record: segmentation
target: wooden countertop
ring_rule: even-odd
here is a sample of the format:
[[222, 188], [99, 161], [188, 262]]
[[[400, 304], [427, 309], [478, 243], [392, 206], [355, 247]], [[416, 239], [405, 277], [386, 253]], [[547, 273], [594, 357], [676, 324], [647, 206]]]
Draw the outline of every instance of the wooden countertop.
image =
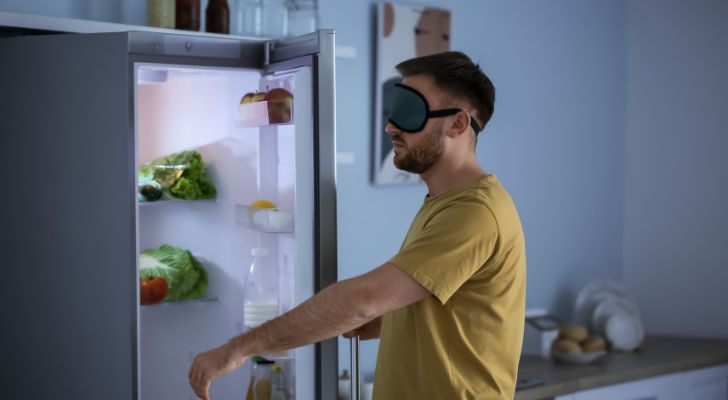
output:
[[554, 397], [588, 389], [617, 384], [662, 375], [728, 363], [728, 340], [651, 336], [646, 338], [641, 350], [631, 353], [611, 353], [593, 364], [583, 365], [560, 364], [533, 356], [522, 356], [519, 369], [519, 379], [538, 380], [546, 382], [541, 385], [517, 391], [513, 400], [534, 400]]

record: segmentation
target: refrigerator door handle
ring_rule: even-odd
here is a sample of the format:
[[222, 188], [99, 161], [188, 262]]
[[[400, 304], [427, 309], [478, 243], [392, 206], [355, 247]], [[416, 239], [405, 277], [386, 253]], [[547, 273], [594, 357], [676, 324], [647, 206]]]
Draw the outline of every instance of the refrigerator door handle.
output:
[[351, 356], [350, 359], [351, 381], [351, 393], [350, 400], [360, 400], [360, 381], [359, 360], [360, 340], [359, 336], [355, 336], [350, 339], [350, 352]]

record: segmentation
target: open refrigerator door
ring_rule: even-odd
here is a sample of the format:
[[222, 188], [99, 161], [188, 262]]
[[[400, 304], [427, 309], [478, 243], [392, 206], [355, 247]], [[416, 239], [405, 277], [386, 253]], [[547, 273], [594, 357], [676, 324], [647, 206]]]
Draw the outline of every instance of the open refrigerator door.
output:
[[[155, 275], [167, 278], [168, 293], [163, 302], [141, 305], [139, 322], [141, 399], [195, 399], [187, 381], [188, 368], [197, 353], [222, 345], [231, 338], [268, 319], [285, 312], [314, 293], [314, 194], [313, 80], [310, 66], [268, 75], [258, 70], [138, 63], [135, 67], [135, 100], [137, 149], [139, 268], [140, 279]], [[283, 375], [282, 384], [286, 399], [314, 398], [314, 353], [311, 346], [281, 353], [260, 355], [275, 362]], [[211, 389], [212, 398], [239, 399], [268, 383], [252, 377], [252, 363], [248, 362], [240, 369], [215, 381]], [[260, 286], [264, 298], [254, 298], [251, 287]], [[265, 94], [283, 94], [270, 102]], [[185, 259], [198, 266], [186, 268]], [[257, 270], [253, 275], [251, 263]]]
[[[322, 30], [302, 37], [270, 41], [164, 31], [130, 31], [86, 34], [45, 32], [0, 40], [0, 81], [3, 115], [2, 164], [7, 186], [16, 188], [17, 194], [0, 198], [6, 230], [13, 233], [6, 241], [5, 256], [9, 265], [28, 265], [7, 271], [8, 282], [36, 282], [30, 297], [27, 284], [9, 285], [3, 293], [10, 312], [3, 354], [7, 362], [20, 367], [10, 370], [4, 390], [8, 398], [51, 398], [59, 393], [71, 398], [138, 399], [195, 399], [186, 378], [194, 355], [218, 346], [263, 320], [288, 310], [336, 280], [335, 135], [333, 31]], [[289, 399], [335, 399], [337, 343], [329, 341], [280, 354], [266, 355], [281, 366], [275, 369], [276, 380]], [[211, 385], [213, 399], [245, 399], [253, 367], [249, 363]], [[246, 319], [246, 285], [253, 263], [267, 286], [274, 287], [267, 303], [249, 303]], [[276, 91], [290, 96], [242, 103], [245, 93]], [[27, 348], [35, 349], [33, 363], [27, 363]]]

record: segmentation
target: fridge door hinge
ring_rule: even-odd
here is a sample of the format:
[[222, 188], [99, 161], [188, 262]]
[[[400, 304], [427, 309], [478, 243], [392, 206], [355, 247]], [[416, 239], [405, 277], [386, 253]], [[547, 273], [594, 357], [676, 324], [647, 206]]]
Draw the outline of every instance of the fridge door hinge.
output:
[[300, 36], [270, 41], [266, 42], [266, 65], [301, 57], [306, 56], [318, 55], [321, 51], [322, 35], [329, 35], [334, 31], [325, 29]]
[[271, 41], [266, 41], [264, 44], [264, 61], [263, 65], [266, 66], [270, 65], [270, 57], [271, 49], [273, 42]]

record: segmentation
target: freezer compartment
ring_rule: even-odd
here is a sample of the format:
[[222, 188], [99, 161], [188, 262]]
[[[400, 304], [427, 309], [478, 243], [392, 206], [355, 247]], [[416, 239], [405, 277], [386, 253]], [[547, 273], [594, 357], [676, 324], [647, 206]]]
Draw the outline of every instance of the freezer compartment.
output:
[[[197, 300], [139, 307], [141, 396], [142, 400], [162, 398], [194, 399], [187, 380], [187, 372], [195, 354], [219, 346], [244, 330], [245, 279], [252, 261], [252, 249], [265, 247], [271, 256], [264, 273], [278, 282], [278, 315], [293, 307], [297, 261], [297, 233], [294, 229], [296, 214], [296, 127], [292, 120], [282, 124], [273, 124], [263, 120], [250, 124], [241, 124], [240, 103], [245, 93], [282, 88], [295, 94], [294, 76], [265, 77], [257, 70], [209, 68], [155, 64], [136, 64], [135, 69], [135, 126], [137, 167], [141, 167], [161, 158], [184, 151], [198, 151], [217, 194], [213, 200], [186, 200], [177, 198], [140, 202], [137, 208], [137, 225], [140, 251], [157, 248], [166, 244], [191, 251], [207, 272], [208, 286], [205, 294]], [[213, 398], [244, 398], [250, 379], [251, 367], [248, 362], [244, 367], [216, 381], [211, 392]], [[290, 397], [294, 399], [296, 350], [274, 355], [283, 366]], [[250, 206], [260, 200], [270, 201], [276, 208], [251, 210]]]

